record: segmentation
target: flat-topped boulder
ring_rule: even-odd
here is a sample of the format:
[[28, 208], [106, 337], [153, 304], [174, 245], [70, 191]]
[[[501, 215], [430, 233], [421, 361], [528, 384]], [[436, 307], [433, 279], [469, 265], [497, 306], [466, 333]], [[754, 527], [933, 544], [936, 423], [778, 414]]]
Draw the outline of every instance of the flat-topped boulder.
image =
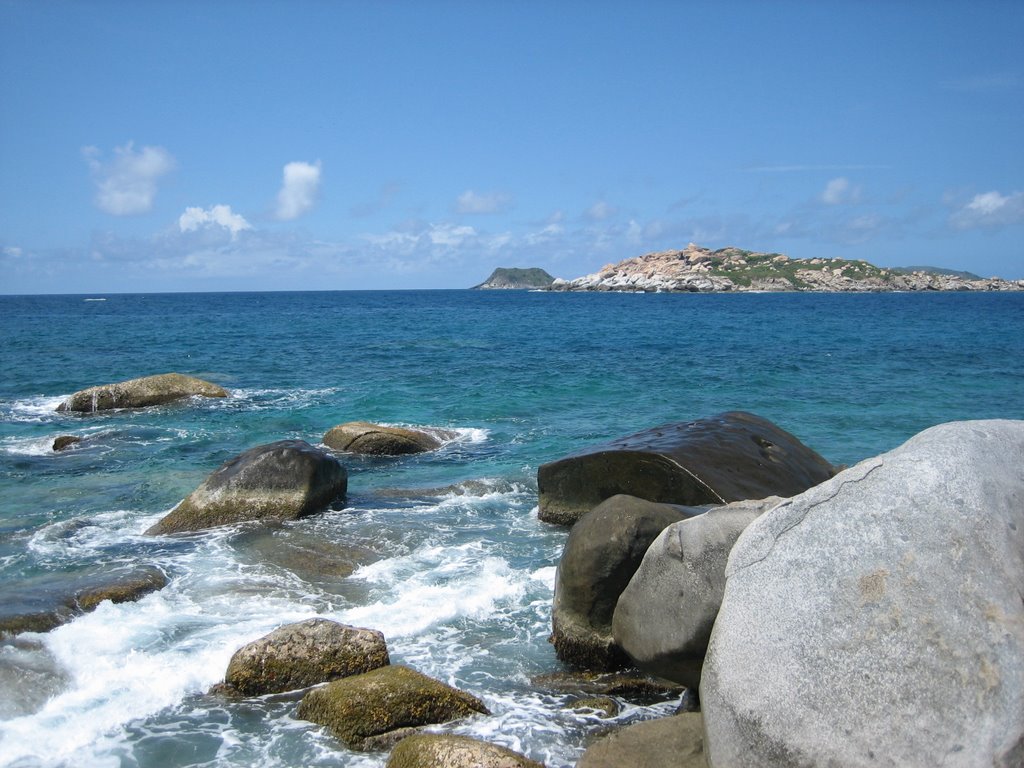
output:
[[297, 519], [323, 510], [333, 502], [343, 499], [347, 490], [347, 472], [334, 455], [300, 440], [284, 440], [253, 448], [227, 461], [216, 470], [195, 490], [163, 518], [145, 533], [153, 535], [195, 531], [228, 524], [257, 520], [286, 520]]
[[456, 433], [439, 430], [431, 432], [400, 427], [389, 426], [360, 421], [356, 421], [335, 426], [326, 433], [323, 439], [324, 444], [333, 449], [357, 454], [394, 456], [427, 452], [440, 448], [444, 441], [454, 437]]
[[652, 501], [690, 506], [719, 505], [741, 500], [773, 496], [792, 497], [832, 477], [836, 472], [831, 464], [792, 435], [763, 418], [749, 413], [734, 411], [694, 421], [663, 425], [586, 449], [556, 461], [541, 465], [538, 470], [539, 512], [540, 520], [569, 526], [608, 497], [623, 493]]
[[221, 398], [229, 396], [228, 391], [218, 385], [193, 377], [177, 373], [159, 374], [105, 385], [95, 386], [75, 393], [57, 407], [57, 411], [86, 412], [127, 408], [138, 408], [163, 404], [195, 396]]
[[819, 486], [777, 505], [748, 526], [730, 552], [724, 598], [713, 629], [700, 688], [709, 763], [714, 768], [813, 766], [988, 766], [1005, 768], [1024, 765], [1024, 429], [1024, 421], [970, 421], [929, 428], [891, 452], [863, 461]]
[[240, 648], [231, 658], [225, 676], [225, 688], [246, 696], [255, 696], [301, 689], [351, 675], [364, 673], [389, 664], [389, 655], [383, 634], [376, 630], [354, 627], [321, 618], [314, 618], [280, 627], [267, 635]]
[[491, 714], [482, 702], [475, 697], [403, 665], [388, 665], [363, 674], [339, 679], [308, 692], [300, 702], [297, 713], [298, 717], [327, 727], [331, 733], [352, 749], [365, 750], [386, 746], [420, 726], [442, 723], [478, 714]]
[[486, 768], [544, 768], [543, 765], [507, 748], [470, 737], [452, 734], [418, 733], [402, 739], [394, 746], [385, 768]]

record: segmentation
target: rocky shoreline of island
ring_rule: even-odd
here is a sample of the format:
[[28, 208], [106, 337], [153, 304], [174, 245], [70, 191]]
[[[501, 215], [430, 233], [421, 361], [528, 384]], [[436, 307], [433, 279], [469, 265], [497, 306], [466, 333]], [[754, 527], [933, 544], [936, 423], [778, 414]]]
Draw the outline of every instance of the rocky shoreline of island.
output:
[[984, 278], [969, 274], [931, 268], [893, 268], [879, 267], [865, 261], [834, 258], [797, 259], [778, 253], [755, 252], [732, 247], [713, 250], [690, 243], [685, 249], [649, 253], [607, 265], [597, 272], [570, 280], [555, 279], [545, 290], [565, 292], [584, 291], [660, 293], [821, 292], [865, 293], [869, 292], [992, 291], [1024, 291], [1024, 280], [1007, 280], [996, 277]]

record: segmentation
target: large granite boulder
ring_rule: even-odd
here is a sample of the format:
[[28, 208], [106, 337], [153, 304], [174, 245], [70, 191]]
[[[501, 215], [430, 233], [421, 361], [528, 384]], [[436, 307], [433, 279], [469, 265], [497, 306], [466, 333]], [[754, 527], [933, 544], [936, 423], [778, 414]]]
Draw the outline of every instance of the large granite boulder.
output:
[[559, 659], [575, 666], [596, 670], [610, 670], [622, 667], [628, 660], [612, 639], [612, 620], [617, 600], [640, 564], [648, 547], [667, 526], [699, 513], [705, 509], [655, 503], [625, 495], [616, 495], [606, 500], [581, 518], [569, 533], [556, 573], [552, 614], [552, 641]]
[[412, 728], [464, 718], [476, 714], [490, 714], [482, 702], [475, 697], [405, 666], [390, 665], [362, 674], [340, 679], [306, 693], [298, 707], [297, 717], [328, 727], [333, 734], [352, 749], [364, 750], [387, 746], [409, 733]]
[[194, 396], [200, 396], [218, 398], [227, 397], [229, 393], [221, 387], [201, 379], [177, 373], [169, 373], [133, 379], [113, 384], [92, 387], [75, 393], [57, 407], [57, 411], [90, 412], [112, 409], [143, 407], [162, 404]]
[[357, 454], [393, 456], [420, 453], [435, 450], [442, 445], [444, 440], [454, 437], [456, 433], [444, 431], [429, 433], [425, 431], [363, 422], [349, 422], [334, 427], [327, 432], [323, 439], [324, 444], [333, 449]]
[[612, 731], [589, 746], [577, 763], [575, 768], [623, 768], [627, 766], [642, 766], [646, 768], [707, 768], [707, 763], [704, 753], [702, 720], [701, 713], [685, 713], [678, 715], [637, 723]]
[[314, 618], [280, 627], [267, 635], [240, 648], [231, 658], [225, 677], [225, 688], [248, 697], [300, 689], [351, 675], [367, 672], [391, 663], [383, 634], [376, 630], [357, 628], [321, 618]]
[[776, 496], [791, 497], [832, 477], [835, 471], [831, 464], [792, 435], [763, 418], [744, 412], [729, 412], [696, 421], [664, 425], [584, 450], [538, 468], [539, 519], [569, 526], [603, 500], [617, 494], [628, 494], [653, 501], [694, 506]]
[[887, 454], [862, 462], [826, 483], [775, 507], [748, 527], [734, 547], [728, 564], [725, 594], [711, 639], [700, 689], [706, 728], [706, 748], [711, 766], [1024, 766], [1024, 441], [1023, 421], [979, 421], [947, 424], [928, 429]]
[[336, 500], [343, 498], [347, 490], [347, 473], [336, 457], [301, 440], [284, 440], [251, 449], [227, 461], [167, 515], [145, 532], [150, 535], [195, 531], [227, 524], [255, 520], [277, 520], [296, 519], [320, 511]]
[[544, 768], [543, 765], [507, 748], [469, 737], [451, 734], [418, 733], [404, 738], [394, 746], [385, 768]]
[[[782, 501], [778, 496], [761, 500], [741, 501], [712, 509], [703, 515], [671, 524], [660, 533], [647, 550], [639, 566], [617, 601], [611, 626], [613, 640], [640, 669], [656, 676], [675, 681], [694, 689], [699, 685], [701, 668], [725, 587], [726, 564], [733, 545], [744, 529], [767, 509]], [[586, 515], [573, 532], [586, 520]]]

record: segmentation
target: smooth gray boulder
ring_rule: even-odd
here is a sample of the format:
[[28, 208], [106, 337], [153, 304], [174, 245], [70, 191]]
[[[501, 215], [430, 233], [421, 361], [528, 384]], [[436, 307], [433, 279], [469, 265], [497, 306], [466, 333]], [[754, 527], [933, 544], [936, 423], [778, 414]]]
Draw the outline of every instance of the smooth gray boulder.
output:
[[586, 449], [538, 468], [539, 520], [569, 526], [605, 499], [617, 494], [628, 494], [652, 501], [694, 506], [776, 496], [791, 497], [832, 477], [836, 468], [792, 435], [765, 419], [749, 413], [734, 411], [695, 421], [664, 425]]
[[656, 503], [625, 495], [616, 495], [606, 500], [583, 516], [570, 532], [557, 568], [552, 611], [552, 640], [558, 658], [574, 666], [595, 670], [611, 670], [623, 667], [629, 661], [612, 639], [612, 619], [617, 601], [644, 557], [648, 547], [667, 526], [704, 511], [703, 507], [695, 508]]
[[444, 439], [450, 439], [455, 436], [455, 432], [443, 431], [431, 433], [421, 430], [375, 424], [367, 422], [350, 422], [332, 427], [325, 435], [323, 439], [324, 444], [333, 449], [357, 454], [394, 456], [427, 452], [440, 448]]
[[1024, 421], [978, 421], [946, 424], [926, 430], [889, 453], [862, 462], [827, 482], [774, 508], [746, 528], [731, 553], [723, 602], [713, 631], [700, 689], [710, 764], [716, 768], [754, 766], [1022, 766], [1024, 754]]
[[589, 746], [577, 763], [575, 768], [623, 768], [630, 766], [649, 768], [706, 768], [707, 762], [704, 754], [702, 720], [701, 713], [687, 713], [627, 725], [601, 737]]
[[711, 509], [703, 515], [671, 524], [648, 547], [639, 566], [617, 601], [611, 625], [613, 640], [642, 671], [695, 688], [699, 685], [702, 664], [725, 587], [726, 564], [733, 545], [744, 529], [767, 509], [782, 501], [778, 496], [760, 500], [742, 501]]
[[386, 768], [545, 768], [542, 764], [533, 761], [520, 754], [501, 746], [465, 736], [450, 734], [418, 733], [404, 738], [395, 745], [387, 761]]
[[348, 676], [367, 672], [391, 663], [383, 634], [376, 630], [353, 627], [321, 618], [314, 618], [280, 627], [267, 635], [240, 648], [230, 659], [224, 681], [226, 689], [249, 697], [300, 689]]
[[225, 462], [167, 515], [146, 531], [147, 536], [195, 531], [228, 524], [256, 520], [285, 520], [296, 519], [320, 511], [336, 500], [344, 498], [347, 488], [347, 472], [335, 456], [300, 440], [284, 440], [251, 449]]
[[112, 384], [96, 386], [75, 393], [57, 407], [57, 411], [89, 412], [123, 408], [137, 408], [162, 404], [194, 396], [221, 398], [230, 394], [224, 388], [201, 379], [177, 373], [167, 373], [124, 381]]

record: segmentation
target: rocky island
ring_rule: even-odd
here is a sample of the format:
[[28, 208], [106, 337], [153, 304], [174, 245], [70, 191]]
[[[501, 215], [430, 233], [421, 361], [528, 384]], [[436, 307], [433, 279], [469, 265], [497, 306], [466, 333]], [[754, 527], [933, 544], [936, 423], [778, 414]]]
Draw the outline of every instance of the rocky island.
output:
[[690, 243], [685, 249], [655, 252], [607, 265], [598, 272], [568, 281], [556, 278], [547, 290], [560, 291], [686, 292], [770, 292], [793, 291], [829, 292], [931, 291], [987, 291], [1024, 290], [1024, 280], [1004, 280], [1000, 278], [978, 278], [973, 275], [923, 267], [907, 269], [878, 267], [862, 260], [829, 259], [824, 258], [798, 259], [777, 253], [754, 252], [732, 247], [713, 250]]
[[500, 267], [495, 269], [489, 278], [484, 282], [474, 287], [474, 289], [539, 289], [548, 288], [556, 280], [542, 268], [504, 268]]

